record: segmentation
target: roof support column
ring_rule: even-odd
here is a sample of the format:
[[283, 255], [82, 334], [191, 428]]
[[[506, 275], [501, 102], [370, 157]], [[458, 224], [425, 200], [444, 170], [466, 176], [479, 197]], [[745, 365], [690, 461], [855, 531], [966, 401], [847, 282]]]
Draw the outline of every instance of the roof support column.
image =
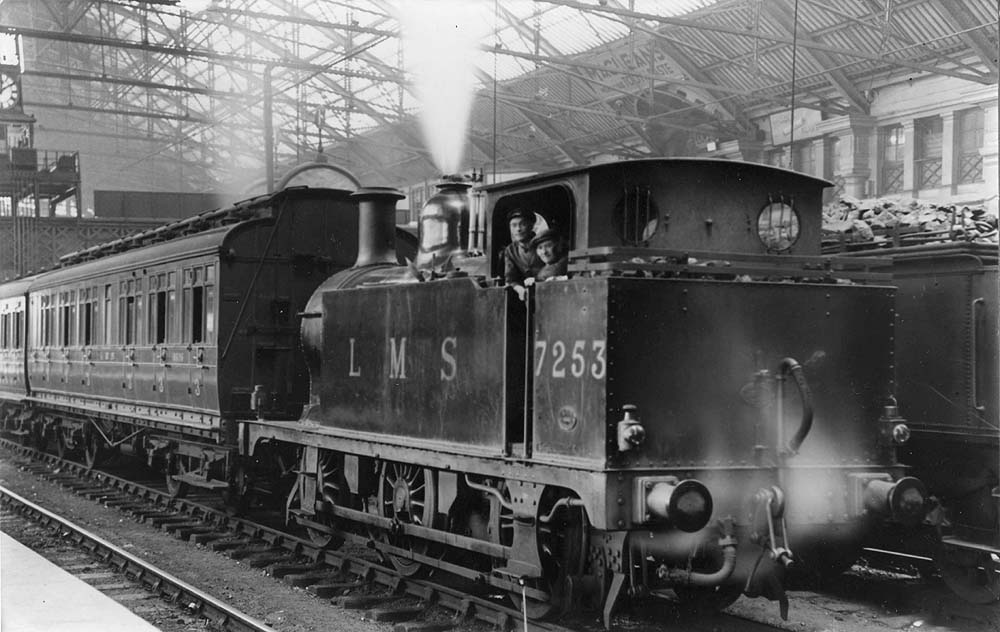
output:
[[916, 137], [915, 134], [915, 120], [911, 118], [902, 123], [904, 138], [904, 145], [903, 152], [904, 156], [903, 165], [903, 189], [899, 194], [914, 196], [916, 188], [916, 176], [915, 161], [916, 157], [915, 146]]
[[940, 186], [942, 192], [949, 195], [955, 193], [953, 185], [955, 174], [955, 116], [953, 111], [942, 114], [942, 150], [941, 181]]
[[984, 115], [984, 132], [983, 145], [980, 150], [983, 160], [983, 174], [986, 185], [985, 189], [986, 205], [991, 212], [996, 213], [1000, 210], [1000, 170], [1000, 131], [998, 127], [998, 106], [997, 101], [983, 105]]
[[871, 151], [875, 121], [869, 116], [852, 114], [819, 122], [817, 131], [824, 135], [820, 138], [836, 138], [838, 143], [838, 157], [835, 164], [825, 166], [825, 140], [821, 145], [824, 150], [817, 157], [817, 165], [823, 164], [823, 171], [818, 172], [821, 177], [842, 178], [844, 183], [842, 195], [851, 197], [862, 198], [868, 196], [868, 183], [873, 172], [873, 155]]

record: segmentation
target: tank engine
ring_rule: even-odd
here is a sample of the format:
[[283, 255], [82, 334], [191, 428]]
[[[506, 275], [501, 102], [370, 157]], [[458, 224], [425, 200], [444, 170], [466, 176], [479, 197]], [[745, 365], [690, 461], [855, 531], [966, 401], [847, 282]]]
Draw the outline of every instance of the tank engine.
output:
[[[726, 605], [743, 593], [777, 599], [787, 608], [782, 582], [786, 566], [798, 562], [837, 571], [854, 560], [864, 535], [885, 520], [910, 524], [924, 517], [924, 487], [900, 465], [897, 453], [909, 434], [894, 405], [893, 291], [879, 261], [819, 256], [822, 180], [761, 165], [694, 159], [657, 159], [598, 165], [482, 187], [483, 213], [468, 213], [460, 191], [443, 191], [421, 213], [421, 242], [416, 265], [394, 265], [392, 218], [397, 192], [373, 189], [359, 190], [361, 255], [353, 268], [334, 275], [316, 290], [302, 314], [301, 334], [310, 376], [309, 402], [300, 420], [257, 419], [244, 422], [239, 440], [242, 454], [298, 450], [297, 479], [287, 501], [289, 515], [324, 545], [347, 539], [368, 543], [405, 574], [441, 569], [506, 590], [533, 617], [561, 612], [581, 594], [600, 606], [606, 623], [620, 596], [669, 595], [688, 603]], [[527, 208], [570, 241], [569, 276], [535, 285], [524, 302], [499, 281], [508, 212]]]
[[[900, 456], [926, 484], [935, 506], [927, 520], [937, 531], [930, 547], [919, 538], [908, 538], [906, 551], [934, 558], [946, 583], [961, 597], [973, 603], [993, 603], [1000, 599], [1000, 411], [1000, 377], [998, 373], [998, 252], [995, 244], [954, 241], [874, 249], [850, 253], [855, 256], [890, 258], [893, 262], [893, 282], [898, 288], [895, 330], [897, 379], [901, 411], [907, 415], [912, 436]], [[899, 542], [881, 538], [872, 544], [884, 549], [898, 550]]]

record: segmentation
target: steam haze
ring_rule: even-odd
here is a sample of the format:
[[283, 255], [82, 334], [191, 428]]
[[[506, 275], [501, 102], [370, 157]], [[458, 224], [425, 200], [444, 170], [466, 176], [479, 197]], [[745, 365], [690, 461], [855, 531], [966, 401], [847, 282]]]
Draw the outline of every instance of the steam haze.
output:
[[480, 53], [480, 43], [487, 30], [476, 2], [440, 0], [432, 3], [422, 2], [400, 3], [399, 16], [402, 32], [406, 68], [413, 80], [415, 93], [422, 105], [421, 124], [426, 144], [437, 167], [445, 174], [457, 173], [461, 166], [466, 134], [475, 87], [475, 60]]

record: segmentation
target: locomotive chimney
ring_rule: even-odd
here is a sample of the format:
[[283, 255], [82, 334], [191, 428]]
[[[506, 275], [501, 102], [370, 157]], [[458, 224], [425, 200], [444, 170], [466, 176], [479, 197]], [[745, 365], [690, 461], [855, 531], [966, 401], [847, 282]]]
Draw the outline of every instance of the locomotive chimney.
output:
[[350, 196], [357, 201], [359, 209], [358, 255], [353, 267], [357, 268], [379, 264], [397, 264], [395, 244], [395, 212], [396, 202], [406, 196], [393, 187], [363, 187]]

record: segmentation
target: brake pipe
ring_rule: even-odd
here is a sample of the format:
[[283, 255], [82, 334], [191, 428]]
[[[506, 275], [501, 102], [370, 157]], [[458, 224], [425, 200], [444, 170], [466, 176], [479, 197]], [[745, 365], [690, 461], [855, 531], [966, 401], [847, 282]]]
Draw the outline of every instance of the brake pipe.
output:
[[720, 585], [730, 577], [736, 565], [737, 549], [737, 541], [734, 535], [733, 519], [730, 517], [718, 520], [722, 534], [718, 541], [718, 545], [722, 548], [723, 558], [722, 566], [717, 571], [710, 573], [701, 573], [683, 569], [671, 569], [661, 566], [657, 571], [658, 576], [674, 585], [704, 587], [715, 587]]

